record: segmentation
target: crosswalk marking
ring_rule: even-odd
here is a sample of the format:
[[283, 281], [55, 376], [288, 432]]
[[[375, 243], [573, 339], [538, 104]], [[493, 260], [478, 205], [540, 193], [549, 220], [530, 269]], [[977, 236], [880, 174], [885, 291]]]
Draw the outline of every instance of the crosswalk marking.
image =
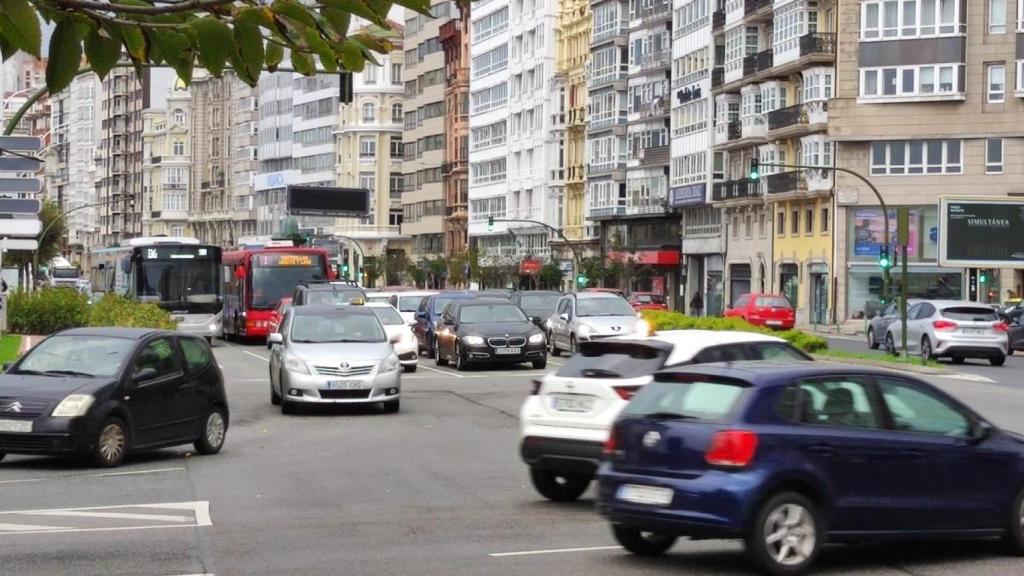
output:
[[40, 512], [26, 513], [24, 514], [29, 515], [71, 517], [119, 519], [134, 520], [174, 522], [185, 522], [191, 519], [185, 516], [179, 516], [152, 514], [142, 514], [122, 513], [58, 510], [56, 511], [46, 511]]

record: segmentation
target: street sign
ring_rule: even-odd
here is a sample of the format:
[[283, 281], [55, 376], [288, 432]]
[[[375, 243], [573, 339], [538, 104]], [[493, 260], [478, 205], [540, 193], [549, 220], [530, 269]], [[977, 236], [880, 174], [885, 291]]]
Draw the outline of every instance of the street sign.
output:
[[0, 178], [0, 193], [39, 193], [41, 189], [41, 181], [37, 178]]
[[22, 152], [36, 152], [42, 149], [42, 145], [41, 138], [29, 136], [0, 136], [0, 148]]
[[0, 239], [0, 249], [9, 250], [38, 250], [38, 242], [36, 239], [18, 238], [17, 239], [11, 238], [7, 238], [5, 239]]
[[41, 221], [37, 219], [0, 219], [0, 237], [7, 236], [24, 236], [31, 237], [36, 236], [41, 232], [42, 226]]
[[0, 155], [0, 172], [37, 172], [42, 166], [42, 159], [26, 158], [18, 156], [6, 155]]
[[370, 190], [363, 188], [350, 188], [303, 186], [287, 186], [287, 213], [294, 215], [333, 216], [366, 216], [369, 212], [369, 206]]
[[37, 199], [28, 199], [0, 198], [0, 214], [38, 214], [41, 209], [41, 201]]
[[947, 267], [980, 268], [1024, 268], [1024, 200], [1013, 198], [959, 197], [941, 197], [939, 208], [939, 224], [938, 237], [940, 266]]

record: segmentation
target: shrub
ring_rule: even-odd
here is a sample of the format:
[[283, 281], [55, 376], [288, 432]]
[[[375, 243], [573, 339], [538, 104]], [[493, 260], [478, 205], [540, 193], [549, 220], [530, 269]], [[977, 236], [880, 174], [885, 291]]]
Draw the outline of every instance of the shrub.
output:
[[172, 330], [176, 328], [176, 322], [170, 314], [153, 303], [143, 303], [121, 296], [107, 293], [100, 301], [92, 305], [88, 319], [87, 326], [143, 327]]
[[17, 291], [11, 294], [7, 301], [8, 310], [7, 317], [9, 329], [13, 332], [23, 334], [39, 334], [44, 335], [66, 329], [85, 325], [89, 314], [88, 298], [76, 290], [68, 288], [45, 288], [30, 294], [23, 291]]
[[783, 338], [802, 351], [809, 353], [820, 351], [828, 348], [827, 340], [818, 336], [794, 329], [779, 331], [751, 324], [738, 318], [710, 317], [695, 317], [669, 311], [644, 311], [643, 316], [655, 331], [664, 330], [680, 330], [691, 329], [723, 331], [728, 330], [753, 332], [767, 334]]

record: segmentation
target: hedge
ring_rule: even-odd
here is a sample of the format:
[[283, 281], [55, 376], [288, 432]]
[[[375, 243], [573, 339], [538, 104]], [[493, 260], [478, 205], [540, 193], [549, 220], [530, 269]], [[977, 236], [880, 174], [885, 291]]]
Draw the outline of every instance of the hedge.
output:
[[688, 316], [677, 312], [663, 311], [643, 311], [643, 317], [655, 331], [664, 330], [678, 330], [691, 329], [725, 331], [725, 330], [755, 332], [776, 336], [785, 339], [796, 347], [808, 353], [814, 353], [828, 348], [828, 343], [824, 338], [794, 329], [779, 331], [760, 326], [756, 326], [738, 318], [708, 317], [698, 317]]
[[68, 288], [46, 288], [32, 293], [17, 291], [10, 295], [7, 302], [8, 309], [7, 316], [9, 330], [15, 333], [47, 335], [65, 329], [88, 326], [146, 327], [164, 329], [173, 329], [177, 326], [170, 314], [152, 303], [143, 303], [120, 296], [107, 294], [98, 302], [90, 306], [87, 297], [76, 290]]

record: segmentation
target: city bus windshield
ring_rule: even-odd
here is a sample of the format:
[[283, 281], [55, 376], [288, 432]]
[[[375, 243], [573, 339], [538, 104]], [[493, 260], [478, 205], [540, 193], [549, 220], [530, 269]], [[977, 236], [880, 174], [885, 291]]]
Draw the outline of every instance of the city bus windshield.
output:
[[275, 308], [282, 297], [290, 296], [298, 284], [305, 281], [326, 279], [323, 258], [318, 254], [299, 254], [284, 252], [257, 253], [252, 259], [252, 295], [251, 308]]
[[216, 313], [221, 309], [219, 249], [191, 246], [162, 246], [158, 248], [140, 248], [141, 260], [138, 265], [137, 282], [137, 295], [140, 300], [152, 302], [164, 308], [178, 311]]

